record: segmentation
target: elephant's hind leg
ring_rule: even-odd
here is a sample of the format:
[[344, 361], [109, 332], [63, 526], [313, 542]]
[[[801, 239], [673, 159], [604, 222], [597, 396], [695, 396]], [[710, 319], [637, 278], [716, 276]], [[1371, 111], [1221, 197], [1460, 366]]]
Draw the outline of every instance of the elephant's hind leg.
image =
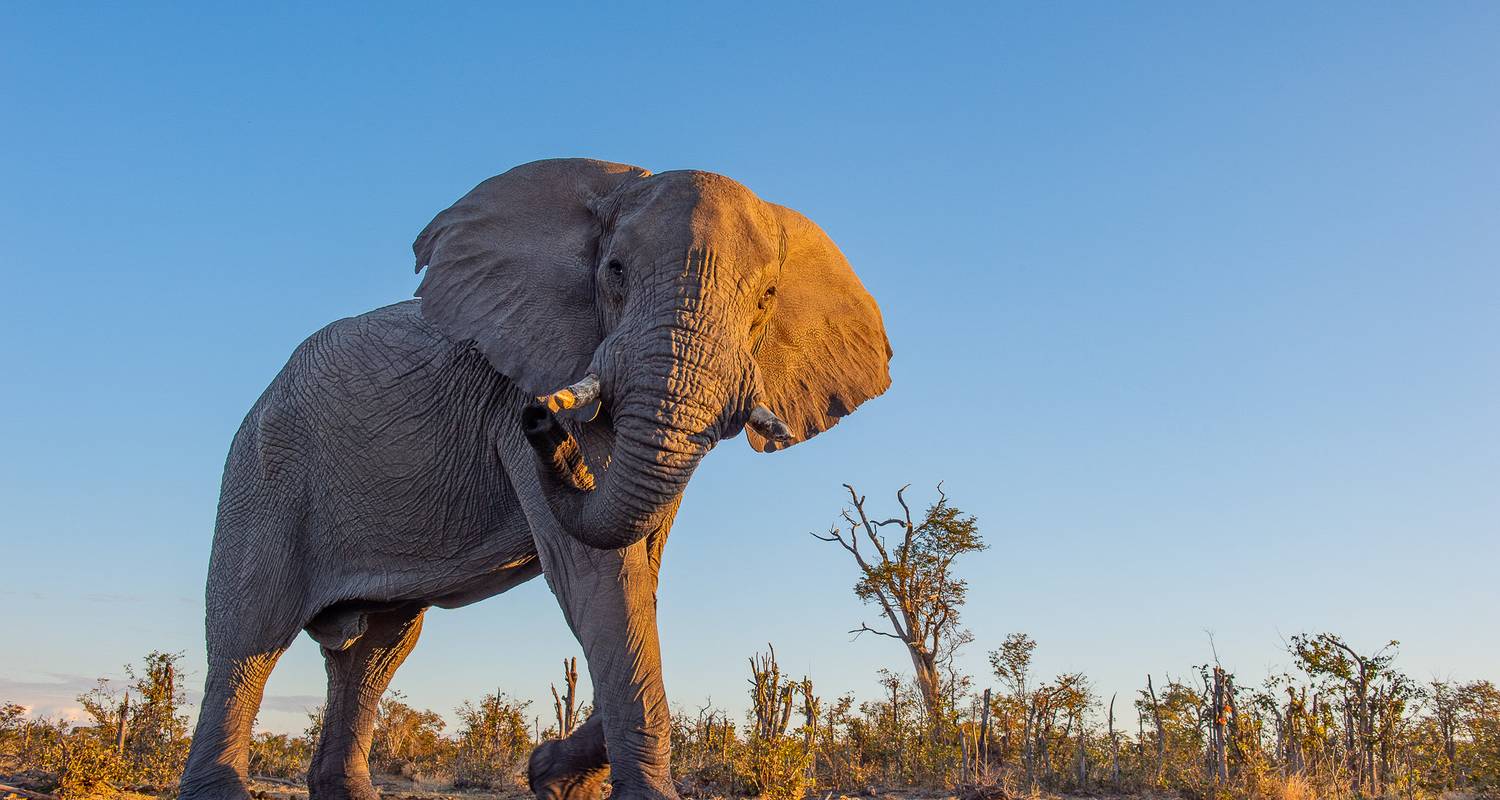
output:
[[309, 794], [317, 800], [377, 800], [379, 796], [370, 779], [368, 756], [378, 704], [396, 670], [415, 645], [420, 632], [425, 606], [413, 604], [366, 614], [361, 635], [342, 650], [322, 647], [330, 683], [322, 733], [308, 776]]
[[265, 684], [277, 660], [295, 635], [294, 628], [282, 644], [257, 652], [230, 654], [211, 651], [203, 699], [190, 753], [180, 785], [180, 800], [243, 800], [250, 796], [246, 785], [251, 730], [261, 702]]
[[603, 783], [609, 773], [602, 715], [593, 714], [566, 739], [544, 742], [532, 752], [528, 766], [528, 781], [530, 788], [539, 800], [598, 800], [602, 795]]

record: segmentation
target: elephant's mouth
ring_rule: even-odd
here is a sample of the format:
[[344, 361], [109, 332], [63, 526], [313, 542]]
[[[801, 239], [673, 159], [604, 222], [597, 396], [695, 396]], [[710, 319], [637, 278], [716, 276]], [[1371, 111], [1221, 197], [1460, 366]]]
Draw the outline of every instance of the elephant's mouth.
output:
[[[598, 478], [589, 470], [578, 441], [563, 426], [555, 414], [586, 407], [600, 400], [603, 389], [599, 376], [591, 372], [578, 382], [528, 403], [520, 413], [520, 428], [539, 459], [538, 476], [549, 507], [567, 534], [588, 545], [606, 550], [632, 545], [669, 519], [693, 469], [712, 443], [695, 437], [680, 437], [667, 425], [641, 427], [639, 414], [627, 414], [615, 427], [615, 444], [606, 468]], [[742, 422], [765, 438], [785, 443], [793, 440], [789, 427], [764, 405], [756, 403]]]
[[542, 461], [542, 466], [564, 485], [576, 492], [592, 492], [595, 488], [595, 481], [584, 460], [581, 448], [576, 440], [560, 423], [547, 406], [539, 402], [527, 404], [522, 410], [520, 420], [523, 433]]

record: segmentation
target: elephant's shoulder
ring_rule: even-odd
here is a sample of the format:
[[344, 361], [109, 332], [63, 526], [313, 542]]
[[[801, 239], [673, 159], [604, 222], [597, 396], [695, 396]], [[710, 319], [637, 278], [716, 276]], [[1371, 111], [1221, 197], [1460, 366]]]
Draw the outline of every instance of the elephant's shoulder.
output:
[[407, 372], [433, 360], [453, 348], [453, 344], [420, 315], [418, 300], [398, 303], [332, 322], [309, 337], [299, 348], [299, 354], [309, 367], [331, 375], [371, 375], [390, 371]]

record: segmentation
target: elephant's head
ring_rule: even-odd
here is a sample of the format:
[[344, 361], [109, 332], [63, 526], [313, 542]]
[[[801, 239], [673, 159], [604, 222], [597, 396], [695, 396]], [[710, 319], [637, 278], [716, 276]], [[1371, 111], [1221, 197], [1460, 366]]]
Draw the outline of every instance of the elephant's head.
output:
[[[539, 401], [521, 415], [528, 439], [541, 456], [539, 468], [549, 505], [571, 535], [594, 547], [617, 548], [636, 542], [668, 520], [698, 462], [717, 441], [746, 429], [751, 446], [764, 453], [812, 437], [888, 387], [890, 350], [878, 308], [835, 245], [819, 227], [795, 211], [761, 200], [742, 185], [716, 174], [692, 171], [653, 174], [632, 166], [580, 159], [559, 159], [530, 163], [485, 181], [432, 221], [414, 243], [424, 315], [454, 340], [473, 341], [498, 370]], [[613, 426], [614, 446], [597, 481], [584, 465], [576, 444], [552, 413], [579, 407], [585, 420], [595, 409], [603, 410], [596, 423]]]

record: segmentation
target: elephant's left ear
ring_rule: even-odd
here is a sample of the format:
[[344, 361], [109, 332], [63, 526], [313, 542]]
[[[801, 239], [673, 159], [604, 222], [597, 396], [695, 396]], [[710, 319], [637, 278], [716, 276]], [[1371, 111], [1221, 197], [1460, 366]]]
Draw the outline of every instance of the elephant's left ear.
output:
[[603, 222], [600, 213], [613, 191], [650, 173], [635, 166], [585, 159], [551, 159], [525, 164], [483, 182], [432, 220], [413, 244], [417, 270], [427, 269], [419, 290], [422, 315], [455, 341], [472, 341], [498, 370], [529, 394], [549, 393], [580, 378], [602, 339], [594, 297], [594, 276]]
[[[765, 335], [754, 355], [761, 377], [762, 401], [790, 427], [797, 443], [828, 429], [862, 403], [884, 392], [890, 386], [889, 363], [892, 353], [878, 307], [838, 248], [821, 228], [796, 211], [779, 206], [773, 206], [782, 227], [785, 250], [784, 261]], [[746, 428], [746, 435], [753, 449], [765, 453], [781, 447]]]

